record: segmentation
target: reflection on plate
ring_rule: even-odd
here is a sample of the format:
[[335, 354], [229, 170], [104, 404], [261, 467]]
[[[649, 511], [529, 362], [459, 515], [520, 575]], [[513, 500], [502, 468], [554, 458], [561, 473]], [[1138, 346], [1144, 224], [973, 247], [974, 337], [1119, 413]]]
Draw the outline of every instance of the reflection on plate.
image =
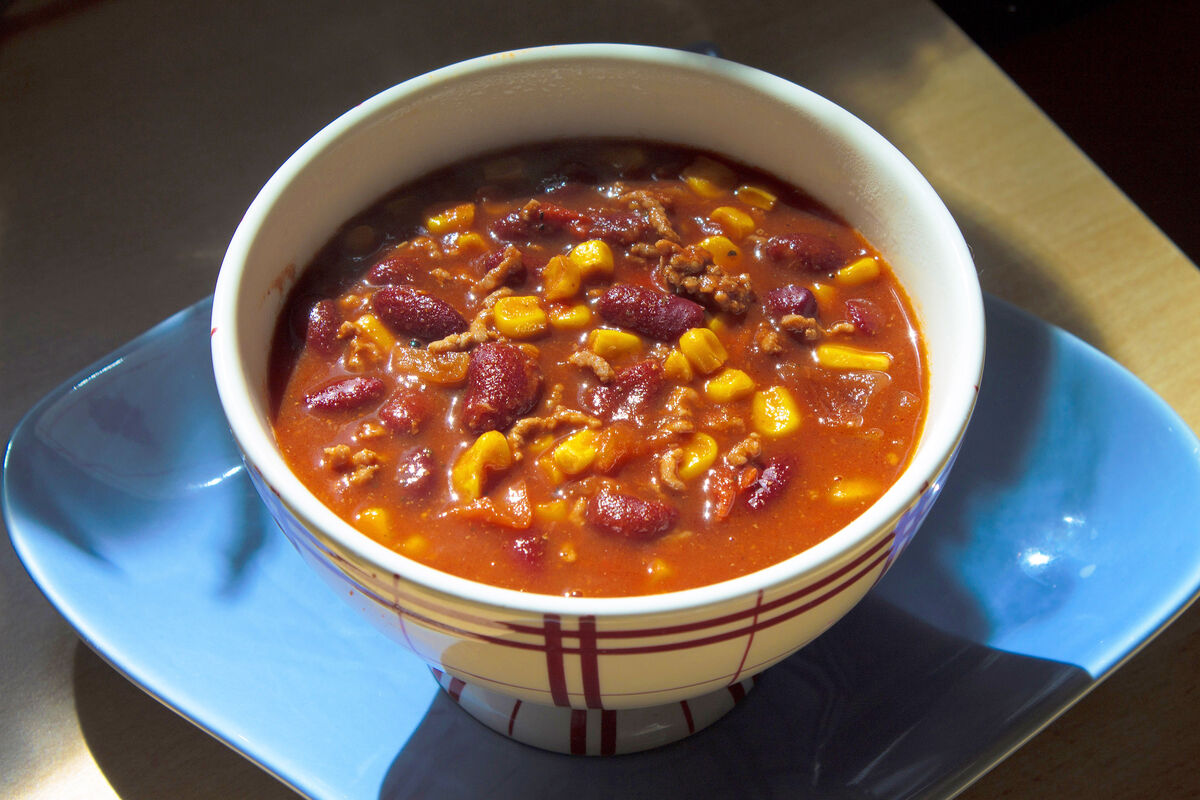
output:
[[35, 581], [86, 641], [143, 688], [305, 794], [320, 797], [528, 797], [569, 791], [573, 797], [756, 795], [822, 797], [949, 796], [968, 784], [1082, 695], [1186, 606], [1200, 588], [1200, 450], [1193, 434], [1158, 398], [1113, 362], [1072, 337], [995, 300], [988, 299], [988, 363], [976, 417], [944, 494], [906, 555], [871, 595], [827, 634], [767, 673], [737, 710], [692, 739], [654, 752], [612, 759], [580, 759], [537, 751], [496, 735], [453, 706], [421, 663], [367, 626], [317, 582], [278, 534], [247, 480], [217, 403], [208, 348], [209, 303], [199, 303], [161, 324], [41, 402], [16, 429], [7, 454], [3, 486], [6, 521], [17, 551]]

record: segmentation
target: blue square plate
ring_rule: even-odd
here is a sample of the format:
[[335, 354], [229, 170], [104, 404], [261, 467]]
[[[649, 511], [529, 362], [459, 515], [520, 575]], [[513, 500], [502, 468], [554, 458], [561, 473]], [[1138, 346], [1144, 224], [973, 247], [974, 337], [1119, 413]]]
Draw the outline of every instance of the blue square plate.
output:
[[1195, 598], [1200, 584], [1200, 449], [1193, 433], [1157, 396], [1111, 360], [1065, 333], [989, 297], [987, 367], [976, 416], [944, 494], [913, 544], [877, 589], [830, 632], [766, 673], [741, 707], [703, 733], [661, 750], [621, 758], [585, 759], [539, 752], [491, 733], [452, 705], [417, 659], [379, 635], [329, 594], [278, 535], [246, 476], [217, 402], [209, 352], [209, 301], [173, 316], [42, 400], [19, 425], [8, 447], [3, 482], [4, 516], [17, 551], [37, 585], [90, 645], [138, 685], [304, 794], [319, 797], [661, 797], [666, 796], [943, 797], [955, 794], [1052, 720], [1155, 635]]

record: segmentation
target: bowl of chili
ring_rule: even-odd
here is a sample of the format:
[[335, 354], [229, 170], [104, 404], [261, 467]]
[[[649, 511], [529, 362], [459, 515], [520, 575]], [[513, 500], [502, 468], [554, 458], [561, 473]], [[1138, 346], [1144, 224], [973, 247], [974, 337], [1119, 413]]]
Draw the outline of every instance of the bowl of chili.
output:
[[214, 367], [222, 405], [257, 490], [302, 559], [375, 625], [426, 661], [451, 696], [491, 728], [529, 743], [566, 752], [628, 753], [686, 736], [731, 708], [757, 674], [818, 636], [854, 606], [902, 552], [941, 490], [974, 407], [984, 358], [982, 297], [967, 247], [945, 206], [919, 172], [885, 139], [838, 106], [782, 78], [708, 56], [638, 46], [576, 45], [504, 53], [457, 64], [407, 81], [353, 108], [303, 145], [264, 186], [233, 236], [218, 280], [211, 326]]

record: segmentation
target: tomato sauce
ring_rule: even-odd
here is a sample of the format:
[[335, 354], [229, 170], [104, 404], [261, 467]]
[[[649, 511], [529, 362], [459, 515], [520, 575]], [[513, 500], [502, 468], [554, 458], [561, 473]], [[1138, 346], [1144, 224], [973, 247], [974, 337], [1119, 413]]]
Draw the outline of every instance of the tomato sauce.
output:
[[478, 581], [524, 591], [581, 596], [637, 595], [689, 588], [743, 575], [786, 559], [830, 536], [879, 498], [906, 466], [924, 420], [927, 386], [922, 342], [908, 299], [884, 260], [859, 233], [799, 189], [717, 155], [661, 143], [572, 139], [494, 153], [439, 170], [391, 193], [343, 225], [302, 274], [280, 318], [271, 356], [273, 426], [286, 461], [304, 483], [337, 514], [383, 544], [432, 567]]

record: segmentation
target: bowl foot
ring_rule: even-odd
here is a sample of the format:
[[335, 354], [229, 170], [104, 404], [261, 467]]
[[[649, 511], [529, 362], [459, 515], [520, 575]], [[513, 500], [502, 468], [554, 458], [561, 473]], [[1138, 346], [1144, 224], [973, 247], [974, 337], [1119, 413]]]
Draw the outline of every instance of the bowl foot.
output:
[[434, 676], [451, 699], [484, 725], [514, 740], [546, 750], [575, 755], [618, 755], [648, 750], [678, 741], [710, 725], [733, 708], [755, 684], [756, 678], [752, 677], [711, 693], [683, 701], [642, 708], [613, 710], [605, 709], [574, 709], [521, 701], [512, 697], [468, 684], [438, 669], [432, 669]]

